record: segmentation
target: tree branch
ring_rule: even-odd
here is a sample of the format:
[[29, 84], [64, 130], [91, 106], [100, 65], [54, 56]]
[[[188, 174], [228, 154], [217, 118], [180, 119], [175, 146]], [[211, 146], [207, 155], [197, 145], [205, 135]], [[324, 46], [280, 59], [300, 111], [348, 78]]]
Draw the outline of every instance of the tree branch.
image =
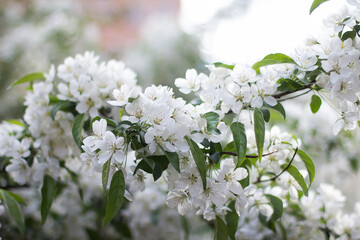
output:
[[[238, 154], [230, 151], [224, 151], [219, 154], [224, 155], [225, 155], [225, 154], [234, 156], [238, 156], [236, 155]], [[275, 153], [279, 151], [280, 150], [277, 150], [275, 151], [261, 155], [263, 156], [267, 156]], [[247, 155], [244, 157], [249, 158], [257, 158], [260, 156], [254, 155]]]
[[288, 164], [280, 173], [273, 177], [269, 179], [261, 180], [258, 178], [258, 180], [254, 182], [254, 184], [261, 183], [261, 182], [274, 181], [280, 176], [289, 168], [293, 161], [297, 153], [298, 147], [296, 147], [295, 151], [292, 158]]
[[274, 94], [271, 96], [278, 100], [282, 97], [296, 92], [307, 89], [313, 85], [314, 83], [315, 82], [310, 82], [310, 83], [306, 85], [301, 88], [298, 89], [294, 91], [285, 91], [275, 94]]

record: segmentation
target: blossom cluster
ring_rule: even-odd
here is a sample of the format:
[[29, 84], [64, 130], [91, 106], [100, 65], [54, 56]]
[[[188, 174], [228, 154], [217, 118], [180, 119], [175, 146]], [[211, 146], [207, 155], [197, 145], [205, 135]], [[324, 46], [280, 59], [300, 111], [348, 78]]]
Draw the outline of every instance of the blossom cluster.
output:
[[[331, 185], [321, 184], [316, 191], [309, 190], [314, 180], [315, 168], [311, 158], [300, 149], [301, 141], [276, 125], [266, 132], [265, 125], [276, 110], [285, 118], [285, 111], [281, 104], [285, 96], [304, 90], [315, 90], [320, 96], [327, 91], [333, 99], [338, 101], [341, 117], [335, 124], [334, 133], [338, 133], [341, 128], [353, 129], [358, 117], [359, 49], [357, 45], [357, 18], [345, 11], [329, 19], [326, 24], [332, 26], [336, 34], [315, 43], [301, 51], [297, 51], [293, 59], [285, 55], [271, 55], [253, 66], [217, 64], [208, 65], [209, 74], [199, 73], [193, 69], [187, 70], [185, 78], [176, 79], [175, 84], [183, 94], [195, 93], [195, 99], [188, 104], [184, 99], [175, 97], [172, 89], [164, 86], [151, 86], [143, 90], [136, 83], [136, 74], [121, 62], [114, 60], [98, 63], [98, 57], [91, 53], [68, 58], [55, 70], [54, 66], [42, 77], [44, 81], [32, 82], [25, 101], [26, 109], [24, 120], [0, 124], [0, 152], [2, 164], [14, 182], [20, 185], [28, 184], [40, 186], [42, 181], [50, 177], [50, 182], [44, 182], [42, 192], [48, 184], [64, 184], [68, 187], [57, 200], [62, 203], [53, 207], [53, 211], [62, 212], [57, 206], [74, 204], [66, 197], [74, 194], [77, 185], [98, 186], [86, 188], [97, 198], [101, 183], [107, 199], [105, 224], [115, 218], [117, 212], [129, 219], [131, 227], [147, 228], [150, 216], [145, 214], [143, 219], [139, 219], [137, 206], [152, 211], [165, 204], [170, 208], [163, 211], [164, 219], [179, 221], [172, 208], [176, 208], [180, 215], [188, 217], [200, 215], [203, 219], [233, 228], [232, 238], [261, 239], [265, 236], [274, 236], [277, 228], [285, 229], [290, 238], [318, 237], [323, 232], [329, 236], [359, 239], [359, 217], [358, 204], [354, 214], [342, 214], [345, 197]], [[170, 228], [161, 234], [168, 235], [185, 233], [176, 229]], [[79, 168], [70, 167], [73, 162], [81, 159], [84, 164]], [[147, 206], [147, 197], [158, 191], [160, 200], [149, 197]], [[120, 211], [124, 198], [128, 199], [127, 208]], [[268, 66], [269, 58], [279, 66]], [[87, 178], [89, 171], [89, 165], [94, 177]], [[80, 213], [81, 209], [74, 208], [72, 213]], [[237, 221], [227, 221], [229, 215]], [[89, 211], [90, 219], [96, 213]], [[102, 173], [101, 181], [97, 176]]]

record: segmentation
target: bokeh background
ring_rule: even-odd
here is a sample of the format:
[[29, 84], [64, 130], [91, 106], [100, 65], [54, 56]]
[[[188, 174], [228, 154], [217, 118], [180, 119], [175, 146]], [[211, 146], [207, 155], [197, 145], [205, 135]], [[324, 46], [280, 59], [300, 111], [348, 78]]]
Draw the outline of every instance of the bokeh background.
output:
[[[8, 86], [22, 76], [34, 72], [47, 72], [51, 65], [61, 63], [66, 57], [92, 50], [103, 59], [117, 58], [122, 60], [137, 72], [140, 85], [147, 86], [154, 84], [173, 86], [174, 79], [184, 76], [186, 69], [194, 68], [200, 71], [206, 71], [206, 64], [216, 62], [252, 64], [269, 53], [280, 52], [291, 55], [295, 48], [304, 43], [307, 37], [319, 33], [322, 29], [322, 20], [329, 12], [338, 10], [345, 0], [332, 0], [323, 4], [309, 16], [309, 10], [312, 0], [134, 0], [54, 0], [50, 2], [45, 0], [0, 0], [0, 120], [22, 117], [23, 111], [24, 86], [20, 85], [7, 90]], [[328, 181], [343, 190], [348, 197], [351, 210], [353, 202], [360, 199], [360, 191], [354, 191], [351, 186], [360, 180], [358, 172], [358, 150], [354, 146], [360, 137], [357, 131], [342, 133], [337, 137], [332, 135], [330, 128], [337, 118], [336, 114], [324, 104], [319, 114], [313, 116], [308, 105], [310, 101], [307, 96], [285, 106], [289, 116], [287, 128], [310, 130], [301, 132], [304, 145], [308, 152], [313, 152], [319, 166], [326, 161], [330, 166], [326, 168], [319, 168], [317, 182]], [[332, 177], [336, 173], [344, 177], [342, 183], [336, 182]], [[181, 96], [179, 92], [175, 90], [176, 95]], [[328, 129], [321, 128], [328, 124]]]
[[159, 84], [172, 85], [175, 78], [183, 76], [186, 69], [193, 68], [204, 71], [204, 64], [221, 61], [231, 63], [241, 62], [251, 64], [268, 53], [281, 51], [285, 53], [290, 52], [298, 45], [302, 43], [307, 35], [315, 33], [321, 28], [322, 23], [321, 19], [331, 10], [338, 8], [345, 0], [333, 0], [321, 7], [311, 16], [307, 13], [312, 0], [169, 0], [55, 0], [50, 3], [45, 0], [1, 0], [0, 9], [0, 119], [20, 117], [24, 109], [22, 105], [23, 91], [21, 86], [7, 91], [7, 86], [27, 73], [36, 72], [46, 72], [52, 64], [58, 64], [66, 57], [89, 50], [107, 59], [112, 58], [122, 59], [138, 73], [141, 85]]

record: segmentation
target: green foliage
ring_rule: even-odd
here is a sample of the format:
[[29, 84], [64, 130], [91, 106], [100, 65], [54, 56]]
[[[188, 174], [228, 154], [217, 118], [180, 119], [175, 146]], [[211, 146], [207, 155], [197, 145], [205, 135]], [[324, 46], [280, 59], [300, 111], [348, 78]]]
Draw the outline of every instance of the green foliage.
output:
[[320, 97], [314, 94], [313, 96], [312, 94], [310, 106], [312, 113], [315, 113], [319, 111], [317, 110], [319, 110], [322, 103], [322, 101]]
[[205, 114], [202, 116], [206, 119], [207, 123], [207, 131], [210, 133], [218, 135], [220, 134], [220, 132], [217, 128], [217, 124], [219, 123], [219, 115], [217, 113], [213, 112], [209, 112]]
[[232, 70], [234, 69], [235, 65], [230, 65], [219, 62], [214, 63], [212, 64], [216, 67], [220, 67], [225, 68]]
[[50, 115], [53, 120], [55, 120], [56, 113], [60, 110], [63, 111], [67, 111], [74, 107], [75, 105], [74, 103], [66, 101], [60, 101], [58, 102], [54, 105], [50, 111]]
[[261, 111], [263, 115], [265, 122], [269, 122], [271, 115], [270, 111], [268, 109], [264, 108], [262, 108]]
[[260, 67], [276, 64], [287, 63], [295, 64], [296, 66], [296, 62], [293, 59], [288, 56], [284, 54], [278, 53], [274, 53], [276, 54], [270, 54], [266, 56], [260, 61], [254, 64], [252, 67], [259, 75], [260, 71]]
[[310, 9], [310, 14], [320, 5], [325, 2], [329, 0], [314, 0], [314, 1], [311, 6]]
[[239, 167], [243, 162], [245, 158], [247, 147], [247, 141], [245, 128], [243, 124], [239, 122], [235, 122], [230, 125], [230, 127], [236, 148], [237, 158], [236, 166]]
[[107, 191], [107, 188], [109, 176], [110, 173], [111, 159], [110, 159], [104, 163], [102, 171], [102, 182], [103, 190], [106, 196], [107, 194], [106, 195]]
[[17, 119], [12, 119], [8, 120], [4, 120], [7, 122], [11, 124], [17, 125], [23, 127], [25, 127], [25, 124], [21, 121]]
[[265, 194], [265, 195], [268, 199], [270, 202], [271, 206], [272, 206], [274, 211], [271, 217], [271, 220], [274, 221], [275, 221], [280, 218], [283, 214], [283, 204], [282, 200], [270, 194]]
[[206, 175], [207, 169], [206, 160], [202, 151], [196, 143], [188, 137], [186, 135], [185, 139], [186, 139], [191, 151], [192, 155], [194, 159], [199, 172], [202, 180], [203, 185], [203, 189], [206, 189]]
[[286, 171], [295, 179], [302, 189], [305, 196], [308, 196], [308, 188], [304, 179], [302, 175], [296, 167], [292, 165], [287, 166], [287, 164], [283, 164], [281, 167], [284, 169], [287, 167], [287, 168]]
[[257, 108], [255, 108], [254, 113], [254, 127], [256, 143], [258, 151], [259, 160], [260, 162], [262, 157], [263, 151], [264, 142], [265, 134], [265, 123], [262, 112]]
[[153, 171], [153, 176], [155, 182], [157, 180], [161, 177], [163, 170], [160, 164], [161, 163], [155, 162], [155, 165]]
[[24, 235], [25, 231], [25, 225], [23, 217], [20, 210], [19, 204], [25, 204], [25, 203], [21, 197], [15, 194], [5, 190], [0, 189], [0, 197], [3, 202], [6, 209], [12, 218], [13, 218], [16, 223], [18, 228], [22, 235]]
[[315, 177], [315, 168], [314, 164], [312, 160], [306, 153], [299, 149], [298, 148], [297, 153], [300, 157], [304, 163], [306, 168], [309, 175], [309, 181], [310, 179], [309, 185], [309, 189], [312, 184]]
[[21, 78], [9, 86], [8, 89], [12, 88], [13, 86], [28, 82], [32, 83], [33, 81], [38, 80], [45, 80], [45, 77], [43, 73], [33, 73], [26, 75]]
[[228, 212], [225, 217], [226, 222], [227, 226], [227, 230], [229, 237], [231, 240], [235, 240], [235, 235], [238, 227], [238, 223], [239, 217], [235, 209], [235, 201], [232, 201], [228, 206], [229, 209], [231, 209], [231, 212]]
[[80, 114], [76, 116], [73, 123], [72, 132], [73, 137], [75, 141], [75, 142], [81, 151], [83, 151], [81, 145], [82, 147], [82, 138], [81, 134], [84, 124], [85, 119], [85, 115], [84, 114]]
[[41, 203], [41, 220], [42, 224], [44, 224], [46, 220], [48, 214], [50, 210], [52, 203], [55, 198], [57, 189], [56, 181], [51, 177], [47, 175], [44, 176], [43, 185], [41, 189], [42, 200]]
[[288, 91], [292, 92], [303, 88], [303, 86], [294, 80], [281, 78], [276, 82], [280, 84], [280, 86], [276, 89], [279, 91]]
[[[161, 145], [157, 145], [161, 148], [168, 160], [176, 170], [180, 173], [180, 168], [179, 157], [177, 153], [175, 152], [171, 152], [165, 151], [165, 150]], [[164, 169], [162, 170], [167, 170], [165, 169]]]
[[278, 102], [275, 106], [272, 106], [265, 103], [264, 106], [265, 107], [269, 109], [272, 109], [280, 113], [283, 119], [285, 120], [286, 118], [286, 113], [284, 108], [281, 103]]
[[344, 41], [350, 38], [351, 39], [353, 40], [356, 36], [357, 35], [357, 31], [349, 31], [345, 32], [341, 37], [341, 40]]
[[228, 240], [228, 230], [226, 225], [222, 219], [220, 217], [216, 216], [216, 220], [215, 235], [214, 240]]
[[117, 214], [121, 207], [123, 203], [125, 190], [125, 181], [124, 176], [122, 170], [116, 171], [112, 178], [109, 191], [104, 220], [104, 225], [106, 225], [111, 222], [111, 221]]

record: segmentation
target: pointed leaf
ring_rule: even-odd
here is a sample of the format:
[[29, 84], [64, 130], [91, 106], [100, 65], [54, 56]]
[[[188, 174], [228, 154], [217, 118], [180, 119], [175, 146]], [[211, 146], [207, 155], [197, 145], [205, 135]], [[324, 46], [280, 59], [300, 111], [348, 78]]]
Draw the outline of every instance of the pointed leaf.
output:
[[218, 124], [220, 119], [218, 114], [214, 112], [209, 112], [205, 114], [202, 116], [206, 119], [207, 123], [207, 130], [208, 132], [213, 134], [218, 135], [221, 133], [217, 128], [217, 124]]
[[43, 185], [41, 191], [42, 196], [41, 207], [41, 221], [43, 225], [45, 222], [56, 194], [57, 187], [56, 185], [56, 181], [51, 177], [47, 175], [44, 176]]
[[21, 78], [8, 87], [8, 89], [9, 89], [14, 86], [20, 84], [28, 82], [31, 82], [35, 80], [44, 80], [45, 78], [44, 74], [42, 73], [32, 73], [27, 75], [26, 75]]
[[125, 181], [124, 176], [122, 170], [119, 170], [113, 175], [110, 186], [107, 203], [105, 216], [104, 221], [104, 225], [106, 225], [111, 222], [111, 221], [117, 214], [121, 207], [123, 203], [125, 190]]
[[230, 65], [219, 62], [216, 62], [212, 64], [216, 67], [220, 67], [225, 68], [232, 70], [234, 69], [235, 65]]
[[227, 207], [231, 209], [231, 212], [227, 212], [225, 218], [227, 226], [228, 234], [231, 240], [235, 240], [235, 235], [238, 228], [238, 221], [239, 217], [235, 209], [235, 201], [232, 201]]
[[315, 113], [319, 111], [317, 110], [319, 110], [322, 103], [322, 101], [320, 97], [316, 95], [312, 95], [311, 100], [310, 106], [311, 108], [312, 113]]
[[73, 106], [74, 106], [74, 103], [65, 101], [60, 101], [58, 102], [54, 105], [50, 111], [50, 115], [53, 120], [55, 120], [56, 113], [60, 110], [67, 110]]
[[314, 1], [311, 6], [310, 10], [310, 14], [320, 5], [325, 2], [329, 0], [314, 0]]
[[[171, 152], [165, 151], [165, 150], [160, 144], [158, 145], [165, 154], [165, 155], [173, 167], [180, 173], [180, 163], [178, 154], [175, 152]], [[165, 170], [164, 168], [163, 170]]]
[[272, 220], [275, 221], [280, 218], [283, 214], [283, 204], [282, 200], [274, 196], [269, 194], [265, 194], [265, 195], [268, 199], [269, 200], [271, 205], [272, 205], [274, 211], [272, 216], [271, 217]]
[[203, 153], [197, 144], [192, 140], [190, 138], [186, 136], [185, 138], [187, 141], [191, 151], [192, 155], [194, 159], [199, 172], [203, 183], [203, 189], [206, 189], [206, 173], [207, 169], [206, 160]]
[[296, 167], [292, 165], [289, 166], [287, 165], [289, 164], [283, 164], [281, 167], [284, 169], [288, 166], [288, 167], [286, 171], [295, 179], [302, 189], [303, 191], [305, 196], [308, 196], [308, 188], [304, 179], [302, 175]]
[[245, 128], [243, 124], [239, 122], [235, 122], [230, 125], [230, 127], [236, 148], [237, 157], [237, 161], [236, 166], [240, 166], [244, 160], [245, 158], [247, 147], [247, 141]]
[[296, 62], [293, 59], [288, 56], [284, 54], [278, 53], [274, 53], [276, 54], [270, 54], [266, 56], [260, 61], [254, 64], [252, 67], [259, 75], [260, 71], [260, 67], [276, 64], [287, 63], [295, 64], [296, 66]]
[[161, 177], [163, 170], [160, 164], [161, 163], [156, 162], [153, 170], [153, 176], [155, 182], [157, 180]]
[[23, 127], [25, 127], [25, 124], [21, 121], [17, 119], [12, 119], [8, 120], [4, 120], [7, 122], [11, 124], [17, 125]]
[[0, 190], [0, 196], [6, 209], [15, 221], [22, 235], [24, 235], [25, 229], [25, 227], [24, 220], [19, 207], [18, 202], [10, 193], [9, 195], [10, 192], [4, 190]]
[[293, 81], [295, 80], [281, 78], [276, 82], [280, 84], [280, 85], [277, 89], [277, 91], [295, 91], [301, 89], [303, 89], [303, 86], [297, 82]]
[[220, 217], [216, 216], [216, 222], [215, 235], [214, 240], [228, 240], [228, 232], [227, 227], [223, 220]]
[[309, 181], [310, 179], [309, 188], [311, 186], [315, 177], [315, 168], [314, 164], [312, 160], [306, 153], [299, 149], [298, 148], [297, 153], [300, 157], [304, 163], [309, 175]]
[[105, 195], [107, 195], [106, 192], [107, 192], [108, 180], [110, 172], [110, 167], [111, 159], [107, 160], [103, 166], [102, 173], [102, 179], [103, 193], [104, 191]]
[[83, 151], [82, 147], [82, 138], [81, 133], [84, 125], [85, 115], [83, 114], [78, 114], [74, 120], [72, 130], [72, 134], [75, 141], [75, 142], [81, 151]]
[[273, 109], [280, 113], [285, 121], [286, 117], [286, 113], [284, 108], [281, 103], [278, 102], [275, 106], [271, 106], [265, 103], [264, 106], [268, 108]]
[[1, 191], [3, 191], [12, 196], [18, 203], [23, 205], [26, 206], [26, 204], [22, 197], [12, 192], [1, 189], [0, 190]]
[[259, 160], [260, 162], [262, 157], [263, 151], [264, 142], [265, 134], [265, 123], [262, 112], [257, 108], [255, 108], [254, 113], [254, 127], [256, 142], [257, 147], [258, 151]]

